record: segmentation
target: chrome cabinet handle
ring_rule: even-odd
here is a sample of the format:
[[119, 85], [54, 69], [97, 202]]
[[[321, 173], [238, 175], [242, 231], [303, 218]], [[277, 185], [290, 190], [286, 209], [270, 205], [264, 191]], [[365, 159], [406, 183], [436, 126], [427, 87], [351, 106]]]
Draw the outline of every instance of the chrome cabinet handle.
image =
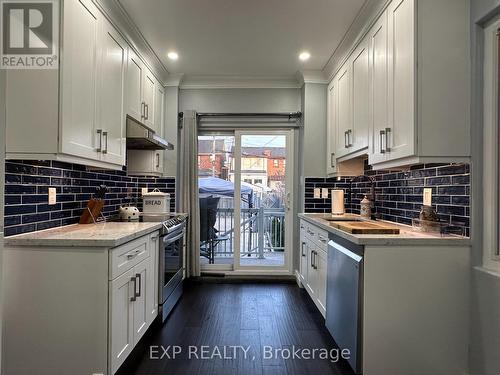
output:
[[335, 168], [334, 155], [335, 155], [332, 151], [331, 155], [330, 160], [331, 158], [330, 162], [331, 160], [331, 167], [334, 168]]
[[133, 253], [129, 254], [127, 254], [127, 258], [130, 259], [132, 259], [136, 257], [140, 252], [140, 250], [135, 250]]
[[383, 144], [385, 136], [385, 130], [380, 130], [379, 142], [380, 144], [380, 153], [383, 154], [386, 152], [383, 146]]
[[158, 153], [156, 153], [156, 168], [159, 168], [160, 166], [160, 154]]
[[129, 299], [133, 302], [135, 302], [137, 298], [136, 293], [137, 281], [136, 277], [131, 277], [131, 281], [133, 284], [133, 288], [134, 292], [132, 297]]
[[97, 129], [97, 133], [99, 137], [99, 145], [96, 150], [98, 152], [102, 152], [102, 131], [101, 129]]
[[352, 135], [352, 131], [351, 129], [347, 131], [347, 137], [348, 143], [348, 147], [352, 147], [353, 145], [352, 139], [353, 139]]
[[310, 258], [311, 268], [315, 269], [314, 268], [314, 252], [315, 251], [311, 250], [311, 260]]
[[326, 238], [320, 235], [319, 234], [319, 238], [321, 242], [326, 243], [327, 242]]
[[104, 144], [105, 148], [102, 151], [103, 154], [107, 154], [108, 150], [108, 132], [103, 130], [102, 135], [104, 138], [105, 139]]
[[301, 253], [302, 257], [305, 257], [306, 255], [304, 252], [305, 242], [302, 242]]
[[138, 290], [139, 290], [135, 295], [136, 298], [141, 296], [141, 275], [140, 273], [136, 273], [135, 279], [136, 278], [138, 278]]
[[344, 147], [347, 148], [349, 147], [348, 135], [348, 131], [345, 131], [344, 134]]
[[147, 104], [145, 104], [145, 119], [149, 119], [149, 105]]
[[390, 152], [391, 150], [389, 146], [389, 135], [391, 132], [391, 128], [387, 127], [385, 130], [385, 150], [386, 152]]
[[141, 118], [145, 118], [145, 102], [143, 102], [145, 101], [141, 102]]

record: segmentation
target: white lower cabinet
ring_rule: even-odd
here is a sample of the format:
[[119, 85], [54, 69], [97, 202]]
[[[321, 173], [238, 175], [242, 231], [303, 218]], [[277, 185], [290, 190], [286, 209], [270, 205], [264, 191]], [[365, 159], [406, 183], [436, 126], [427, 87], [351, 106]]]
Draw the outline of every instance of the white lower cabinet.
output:
[[[147, 257], [129, 269], [109, 282], [109, 291], [110, 299], [109, 303], [110, 329], [109, 338], [111, 375], [115, 373], [147, 330], [159, 311], [155, 291], [159, 290], [157, 285], [158, 275], [157, 259], [158, 247], [158, 234], [156, 233], [150, 236], [137, 240], [139, 244], [145, 240], [147, 247]], [[132, 257], [140, 252], [127, 254], [127, 258]], [[120, 251], [120, 247], [111, 251]]]
[[[2, 374], [26, 375], [35, 374], [41, 375], [60, 374], [89, 375], [93, 374], [114, 375], [136, 346], [157, 316], [159, 230], [154, 230], [113, 248], [93, 237], [89, 237], [89, 243], [82, 245], [53, 245], [49, 247], [28, 245], [6, 247], [4, 253], [6, 269], [2, 285], [4, 289], [4, 322], [3, 339], [10, 344], [3, 347], [2, 356]], [[32, 282], [19, 282], [24, 272], [29, 272], [31, 280], [37, 280], [35, 288]], [[37, 349], [26, 358], [26, 343], [32, 343]]]
[[300, 236], [301, 252], [299, 276], [300, 282], [306, 290], [321, 313], [325, 318], [326, 314], [326, 292], [327, 270], [327, 243], [328, 235], [325, 231], [301, 219], [300, 228]]
[[133, 268], [109, 283], [110, 306], [109, 310], [110, 342], [110, 361], [112, 373], [114, 373], [131, 352], [134, 346], [134, 328], [133, 303], [131, 299], [134, 293], [132, 283], [134, 276]]

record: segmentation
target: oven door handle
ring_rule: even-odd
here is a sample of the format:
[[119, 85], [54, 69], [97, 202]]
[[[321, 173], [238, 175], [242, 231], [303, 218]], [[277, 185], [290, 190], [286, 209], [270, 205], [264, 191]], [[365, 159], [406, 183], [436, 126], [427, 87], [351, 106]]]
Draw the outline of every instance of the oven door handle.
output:
[[164, 244], [168, 244], [172, 243], [176, 241], [184, 236], [184, 232], [182, 230], [182, 232], [174, 237], [165, 236], [163, 240]]

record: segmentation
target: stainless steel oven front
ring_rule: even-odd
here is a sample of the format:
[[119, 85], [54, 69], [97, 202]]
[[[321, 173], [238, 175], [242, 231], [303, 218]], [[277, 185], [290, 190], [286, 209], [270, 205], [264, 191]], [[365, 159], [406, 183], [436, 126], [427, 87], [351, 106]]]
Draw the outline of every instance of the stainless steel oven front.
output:
[[176, 229], [164, 234], [160, 237], [159, 262], [159, 296], [160, 316], [163, 322], [165, 320], [177, 302], [182, 294], [182, 282], [184, 270], [183, 268], [185, 225], [185, 221], [182, 225], [177, 225]]

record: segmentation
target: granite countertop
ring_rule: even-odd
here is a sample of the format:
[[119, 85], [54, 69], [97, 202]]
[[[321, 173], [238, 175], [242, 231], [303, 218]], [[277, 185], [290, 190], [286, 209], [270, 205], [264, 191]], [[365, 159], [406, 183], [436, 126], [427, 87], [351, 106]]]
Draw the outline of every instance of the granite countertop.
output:
[[[413, 227], [409, 226], [381, 220], [376, 222], [386, 223], [401, 230], [399, 234], [352, 234], [341, 230], [331, 225], [325, 218], [333, 216], [330, 214], [314, 214], [300, 213], [299, 217], [327, 231], [358, 245], [367, 245], [377, 246], [382, 245], [405, 246], [409, 245], [418, 246], [470, 246], [470, 239], [466, 237], [451, 235], [442, 235], [435, 233], [428, 233], [417, 231]], [[352, 219], [357, 220], [363, 220], [370, 221], [367, 219], [363, 219], [360, 215], [347, 214], [342, 216], [344, 220]]]
[[96, 224], [76, 224], [18, 235], [7, 237], [4, 240], [4, 245], [14, 247], [18, 246], [27, 247], [45, 247], [49, 246], [56, 247], [106, 247], [110, 248], [119, 246], [125, 243], [153, 232], [161, 228], [161, 223], [157, 222], [141, 222], [137, 223], [125, 222], [107, 222]]

